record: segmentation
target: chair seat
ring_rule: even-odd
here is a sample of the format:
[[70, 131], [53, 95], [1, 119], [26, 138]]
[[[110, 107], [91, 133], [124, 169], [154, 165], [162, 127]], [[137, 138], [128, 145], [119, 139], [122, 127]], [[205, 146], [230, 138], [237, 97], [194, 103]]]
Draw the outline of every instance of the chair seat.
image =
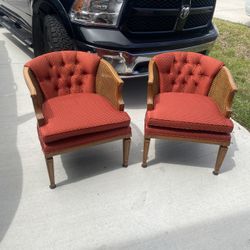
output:
[[123, 128], [115, 129], [102, 132], [100, 132], [89, 134], [77, 136], [56, 141], [49, 143], [45, 143], [40, 134], [38, 133], [40, 140], [41, 145], [43, 150], [45, 154], [56, 154], [59, 152], [67, 151], [67, 149], [82, 147], [84, 146], [102, 142], [107, 142], [115, 139], [116, 138], [123, 137], [123, 138], [127, 137], [127, 138], [131, 137], [131, 128], [129, 127], [125, 127]]
[[128, 127], [130, 123], [130, 118], [126, 112], [116, 110], [107, 99], [97, 94], [89, 93], [82, 93], [78, 94], [73, 94], [52, 98], [46, 101], [43, 105], [43, 113], [46, 121], [45, 125], [39, 128], [39, 133], [40, 137], [45, 143], [49, 143], [75, 136], [79, 136], [116, 129]]
[[230, 133], [233, 129], [233, 124], [231, 120], [224, 117], [217, 106], [210, 97], [197, 94], [182, 93], [172, 92], [166, 92], [160, 94], [155, 97], [155, 105], [154, 110], [147, 112], [147, 126], [157, 127], [162, 128], [169, 128], [186, 130], [199, 131], [203, 131], [221, 133]]

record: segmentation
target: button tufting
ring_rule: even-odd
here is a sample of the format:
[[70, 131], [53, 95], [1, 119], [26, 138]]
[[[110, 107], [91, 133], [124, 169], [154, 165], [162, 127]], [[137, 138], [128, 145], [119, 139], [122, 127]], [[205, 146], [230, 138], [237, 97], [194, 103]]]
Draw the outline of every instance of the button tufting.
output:
[[[213, 75], [219, 67], [222, 64], [213, 59], [209, 59], [207, 63], [203, 63], [204, 58], [203, 55], [193, 53], [175, 52], [161, 55], [155, 57], [154, 60], [158, 68], [159, 78], [160, 92], [166, 92], [172, 89], [178, 91], [183, 92], [195, 92], [206, 95], [209, 90], [210, 84], [212, 81]], [[172, 86], [175, 84], [177, 86]]]

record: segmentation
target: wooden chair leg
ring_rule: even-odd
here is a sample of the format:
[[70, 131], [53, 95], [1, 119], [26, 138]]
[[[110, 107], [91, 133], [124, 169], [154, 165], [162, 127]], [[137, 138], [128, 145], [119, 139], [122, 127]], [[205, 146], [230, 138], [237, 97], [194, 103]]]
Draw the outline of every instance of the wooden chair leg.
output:
[[47, 168], [50, 181], [50, 186], [48, 186], [52, 189], [56, 188], [55, 182], [54, 171], [54, 166], [53, 157], [45, 157], [46, 161]]
[[150, 143], [150, 138], [146, 138], [144, 139], [144, 143], [143, 158], [142, 167], [145, 168], [147, 167], [147, 162], [149, 149]]
[[124, 138], [123, 141], [123, 167], [128, 167], [129, 151], [130, 151], [131, 139], [129, 138]]
[[228, 147], [227, 146], [223, 146], [221, 145], [219, 149], [216, 162], [215, 167], [213, 173], [214, 175], [218, 175], [220, 171], [221, 166], [223, 162], [228, 149]]

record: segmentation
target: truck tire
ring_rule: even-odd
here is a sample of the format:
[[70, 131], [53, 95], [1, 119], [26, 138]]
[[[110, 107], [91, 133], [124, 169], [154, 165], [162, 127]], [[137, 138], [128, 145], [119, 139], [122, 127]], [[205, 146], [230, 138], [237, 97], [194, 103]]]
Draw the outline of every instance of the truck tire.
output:
[[43, 30], [43, 35], [44, 53], [49, 53], [47, 52], [66, 50], [73, 50], [74, 48], [74, 44], [63, 25], [58, 19], [55, 15], [47, 15], [44, 17]]

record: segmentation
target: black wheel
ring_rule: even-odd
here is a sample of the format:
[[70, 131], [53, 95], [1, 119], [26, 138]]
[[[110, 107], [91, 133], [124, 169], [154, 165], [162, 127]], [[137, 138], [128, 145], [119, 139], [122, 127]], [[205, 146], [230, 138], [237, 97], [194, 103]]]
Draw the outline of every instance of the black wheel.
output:
[[202, 51], [201, 54], [205, 55], [209, 55], [210, 51], [211, 50], [204, 50], [206, 51]]
[[43, 52], [45, 53], [54, 51], [69, 50], [73, 50], [74, 48], [74, 44], [63, 25], [58, 19], [55, 15], [47, 15], [44, 17], [43, 30]]

